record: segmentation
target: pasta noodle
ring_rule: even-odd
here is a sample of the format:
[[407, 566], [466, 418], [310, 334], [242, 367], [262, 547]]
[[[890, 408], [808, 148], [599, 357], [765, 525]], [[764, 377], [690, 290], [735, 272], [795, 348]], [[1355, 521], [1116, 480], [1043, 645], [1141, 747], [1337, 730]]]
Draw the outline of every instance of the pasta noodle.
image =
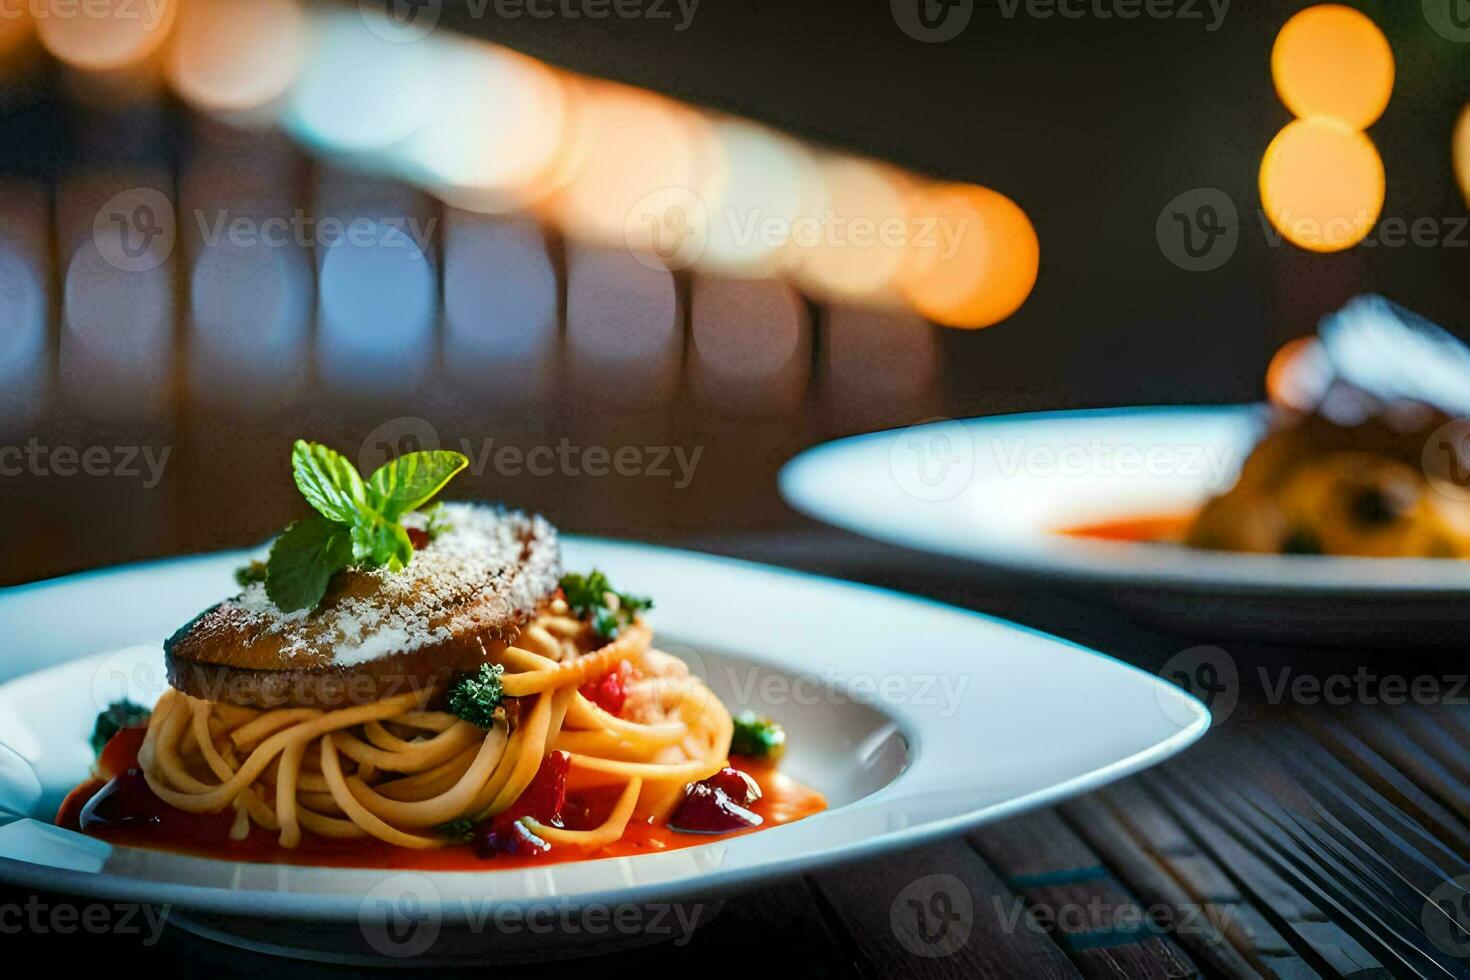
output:
[[[231, 837], [244, 838], [253, 826], [277, 834], [280, 847], [296, 848], [307, 833], [328, 837], [372, 837], [406, 848], [433, 848], [449, 842], [431, 828], [461, 820], [478, 821], [499, 815], [514, 805], [551, 752], [564, 751], [577, 784], [621, 787], [603, 824], [590, 830], [570, 830], [526, 819], [527, 827], [548, 842], [592, 848], [619, 839], [632, 819], [665, 817], [685, 784], [711, 776], [726, 765], [734, 722], [722, 702], [676, 658], [652, 648], [652, 632], [640, 619], [623, 628], [615, 640], [598, 644], [587, 625], [555, 610], [543, 613], [493, 659], [504, 667], [503, 696], [519, 700], [515, 710], [498, 709], [488, 731], [432, 706], [442, 691], [426, 688], [332, 711], [299, 707], [259, 710], [199, 699], [171, 688], [154, 709], [137, 760], [154, 795], [180, 810], [196, 814], [235, 811]], [[624, 662], [633, 664], [629, 718], [610, 714], [577, 690]]]

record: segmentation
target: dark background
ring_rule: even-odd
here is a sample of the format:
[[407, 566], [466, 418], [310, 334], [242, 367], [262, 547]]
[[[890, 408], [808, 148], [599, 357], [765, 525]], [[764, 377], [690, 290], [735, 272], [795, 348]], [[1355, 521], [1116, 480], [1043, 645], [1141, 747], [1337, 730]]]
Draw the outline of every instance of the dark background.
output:
[[[1041, 238], [1041, 275], [1027, 305], [1003, 324], [970, 333], [897, 320], [889, 327], [825, 304], [803, 303], [811, 334], [810, 367], [798, 400], [737, 411], [701, 398], [691, 362], [675, 389], [632, 406], [604, 396], [563, 364], [555, 396], [506, 403], [492, 370], [482, 386], [453, 385], [438, 374], [410, 395], [346, 400], [311, 385], [291, 395], [262, 390], [248, 410], [208, 408], [177, 365], [164, 365], [155, 407], [132, 414], [99, 409], [52, 390], [36, 416], [0, 419], [6, 445], [143, 445], [171, 449], [164, 481], [154, 490], [117, 477], [0, 477], [7, 525], [0, 537], [0, 583], [12, 583], [125, 560], [261, 542], [298, 513], [286, 470], [289, 439], [304, 435], [354, 450], [374, 427], [402, 415], [428, 419], [447, 443], [487, 437], [526, 448], [568, 437], [580, 445], [673, 445], [704, 448], [693, 483], [678, 490], [668, 480], [465, 475], [451, 495], [495, 498], [543, 510], [566, 529], [718, 548], [731, 534], [787, 536], [804, 523], [775, 496], [774, 474], [791, 454], [831, 436], [945, 416], [1144, 403], [1225, 402], [1258, 399], [1270, 354], [1353, 294], [1376, 289], [1461, 333], [1470, 328], [1465, 302], [1470, 233], [1436, 246], [1363, 247], [1326, 257], [1267, 242], [1257, 210], [1255, 175], [1264, 146], [1290, 117], [1272, 92], [1268, 58], [1275, 31], [1301, 3], [1232, 3], [1216, 31], [1206, 4], [1195, 18], [1040, 18], [982, 1], [959, 38], [922, 44], [899, 30], [887, 3], [702, 0], [688, 30], [676, 33], [673, 21], [474, 18], [450, 2], [441, 21], [571, 69], [644, 86], [703, 106], [753, 117], [804, 138], [1000, 190], [1025, 208]], [[1416, 3], [1359, 3], [1390, 37], [1399, 70], [1392, 102], [1372, 131], [1389, 174], [1385, 216], [1462, 220], [1466, 210], [1451, 169], [1450, 130], [1470, 94], [1470, 47], [1437, 36]], [[0, 167], [48, 187], [93, 169], [144, 164], [176, 179], [196, 156], [208, 124], [169, 100], [149, 111], [104, 111], [75, 104], [52, 66], [8, 86], [0, 114]], [[1169, 263], [1154, 236], [1159, 211], [1177, 194], [1199, 186], [1224, 189], [1241, 211], [1240, 247], [1221, 269], [1189, 273]], [[299, 155], [287, 175], [296, 193], [311, 185], [319, 165]], [[175, 353], [187, 351], [184, 274], [179, 273]], [[51, 242], [52, 304], [60, 305], [61, 258]], [[689, 317], [690, 279], [680, 276], [681, 316]], [[564, 272], [564, 245], [549, 233], [552, 258]], [[52, 309], [53, 373], [59, 329]], [[0, 296], [0, 330], [10, 317]]]

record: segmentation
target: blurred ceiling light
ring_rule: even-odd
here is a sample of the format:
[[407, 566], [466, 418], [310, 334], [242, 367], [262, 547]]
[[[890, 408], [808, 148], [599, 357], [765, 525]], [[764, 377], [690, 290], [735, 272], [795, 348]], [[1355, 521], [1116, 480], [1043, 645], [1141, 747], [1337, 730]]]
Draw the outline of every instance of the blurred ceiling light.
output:
[[589, 83], [580, 93], [571, 148], [570, 181], [550, 203], [556, 218], [574, 235], [605, 244], [625, 244], [639, 253], [658, 255], [707, 230], [707, 202], [716, 195], [723, 180], [723, 165], [708, 122], [694, 110], [641, 90], [605, 83]]
[[152, 0], [146, 3], [135, 0], [95, 0], [85, 3], [74, 0], [33, 0], [37, 33], [44, 46], [54, 57], [72, 67], [86, 71], [105, 72], [122, 70], [142, 63], [159, 49], [173, 24], [179, 5], [178, 0]]
[[1374, 144], [1364, 133], [1336, 119], [1318, 116], [1291, 122], [1270, 142], [1261, 164], [1259, 183], [1262, 205], [1273, 226], [1290, 242], [1309, 251], [1336, 252], [1361, 243], [1378, 219], [1385, 199], [1385, 169]]
[[39, 270], [28, 253], [32, 250], [19, 248], [0, 235], [0, 322], [5, 325], [0, 331], [0, 378], [6, 385], [20, 381], [28, 374], [36, 370], [47, 354], [47, 299]]
[[30, 423], [42, 409], [51, 377], [49, 330], [49, 299], [43, 264], [49, 252], [49, 204], [39, 188], [18, 187], [8, 181], [0, 182], [0, 438]]
[[554, 376], [560, 337], [560, 293], [557, 273], [539, 225], [528, 216], [494, 217], [451, 209], [446, 213], [443, 240], [445, 268], [443, 278], [444, 308], [443, 361], [451, 378], [476, 395], [499, 404], [534, 401], [546, 392]]
[[371, 395], [401, 394], [417, 387], [426, 377], [435, 352], [434, 325], [437, 319], [438, 293], [434, 264], [408, 235], [390, 225], [364, 219], [351, 219], [356, 231], [319, 250], [326, 251], [320, 267], [319, 301], [318, 364], [322, 378], [335, 388]]
[[187, 347], [190, 384], [204, 400], [239, 405], [260, 405], [284, 394], [303, 374], [309, 355], [311, 281], [308, 261], [300, 251], [261, 244], [235, 245], [225, 241], [202, 249], [195, 260], [190, 278], [190, 341]]
[[792, 227], [785, 252], [795, 278], [809, 291], [829, 299], [844, 298], [878, 299], [889, 295], [904, 263], [907, 249], [916, 236], [907, 208], [910, 193], [896, 170], [875, 163], [851, 158], [831, 158], [819, 164], [825, 205], [815, 212], [803, 213]]
[[443, 44], [432, 37], [409, 43], [394, 43], [387, 32], [370, 29], [367, 18], [374, 15], [357, 10], [324, 12], [311, 19], [306, 67], [294, 85], [283, 120], [288, 130], [297, 138], [328, 153], [346, 154], [379, 151], [412, 135], [427, 122], [425, 109], [441, 97], [439, 67]]
[[307, 44], [307, 22], [296, 0], [189, 0], [182, 8], [167, 60], [167, 76], [179, 96], [199, 109], [212, 112], [239, 113], [260, 109], [285, 95], [304, 66]]
[[810, 204], [820, 178], [813, 158], [796, 142], [757, 125], [741, 121], [721, 121], [714, 124], [712, 134], [726, 163], [727, 180], [708, 208], [709, 234], [701, 261], [720, 273], [747, 276], [761, 276], [772, 272], [796, 222]]
[[505, 49], [456, 39], [443, 45], [439, 57], [439, 90], [426, 108], [429, 122], [396, 151], [408, 176], [464, 208], [488, 213], [508, 211], [524, 206], [550, 190], [546, 180], [562, 150], [566, 121], [566, 97], [563, 84], [555, 72], [538, 62]]
[[812, 330], [801, 296], [787, 283], [774, 279], [740, 279], [694, 276], [690, 292], [690, 340], [686, 367], [691, 386], [703, 400], [721, 411], [749, 414], [795, 410], [804, 396], [810, 372]]
[[143, 269], [122, 268], [107, 259], [91, 241], [78, 247], [67, 263], [63, 289], [60, 376], [67, 399], [79, 408], [102, 415], [136, 418], [148, 416], [162, 409], [169, 399], [168, 383], [172, 368], [174, 301], [173, 273], [169, 264]]
[[1453, 164], [1460, 188], [1468, 204], [1470, 204], [1470, 104], [1467, 105], [1459, 117], [1454, 130], [1452, 154]]
[[580, 394], [607, 405], [651, 407], [674, 395], [682, 362], [684, 341], [678, 285], [668, 272], [650, 267], [624, 249], [572, 244], [566, 252], [565, 356], [569, 381]]
[[1302, 10], [1287, 21], [1278, 34], [1271, 55], [1272, 73], [1280, 100], [1298, 117], [1329, 115], [1357, 129], [1365, 129], [1378, 119], [1390, 101], [1395, 75], [1394, 58], [1386, 37], [1371, 19], [1355, 9], [1335, 4], [1323, 4]]
[[901, 282], [911, 304], [930, 320], [949, 326], [969, 328], [987, 327], [1008, 317], [1024, 303], [1034, 287], [1039, 268], [1039, 243], [1034, 228], [1024, 212], [1010, 199], [987, 188], [963, 184], [940, 184], [919, 191], [910, 211], [916, 232], [908, 250], [908, 262]]

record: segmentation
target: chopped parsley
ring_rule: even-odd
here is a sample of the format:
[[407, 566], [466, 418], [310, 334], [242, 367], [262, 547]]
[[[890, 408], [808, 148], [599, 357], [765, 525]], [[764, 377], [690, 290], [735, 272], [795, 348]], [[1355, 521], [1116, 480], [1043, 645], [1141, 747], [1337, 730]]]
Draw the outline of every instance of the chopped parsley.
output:
[[476, 673], [462, 675], [452, 683], [449, 690], [448, 705], [450, 712], [478, 727], [488, 730], [493, 726], [496, 709], [500, 706], [503, 699], [502, 678], [505, 668], [499, 664], [482, 664]]
[[785, 753], [786, 733], [780, 725], [771, 719], [757, 715], [753, 712], [745, 712], [734, 719], [734, 728], [729, 753], [756, 759], [777, 760]]
[[578, 618], [589, 621], [598, 637], [608, 640], [614, 639], [624, 626], [631, 624], [638, 614], [653, 607], [653, 599], [615, 591], [603, 572], [594, 569], [586, 575], [570, 573], [562, 577], [560, 585], [569, 606]]
[[436, 826], [435, 830], [440, 836], [454, 843], [468, 843], [473, 839], [475, 828], [475, 822], [467, 818], [462, 818]]

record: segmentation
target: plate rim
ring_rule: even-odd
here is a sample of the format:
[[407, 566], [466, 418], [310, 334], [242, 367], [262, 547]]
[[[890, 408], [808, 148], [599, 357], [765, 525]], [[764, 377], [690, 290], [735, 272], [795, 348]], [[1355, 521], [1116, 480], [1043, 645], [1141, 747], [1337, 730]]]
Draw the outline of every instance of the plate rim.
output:
[[1441, 601], [1470, 597], [1470, 560], [1281, 555], [1221, 552], [1137, 543], [1081, 540], [1050, 532], [1021, 539], [1033, 546], [1019, 547], [1015, 541], [982, 534], [941, 537], [855, 519], [824, 503], [814, 485], [818, 471], [840, 453], [868, 452], [900, 434], [958, 423], [970, 430], [1072, 420], [1121, 419], [1131, 421], [1157, 416], [1257, 419], [1269, 407], [1258, 402], [1223, 405], [1149, 405], [1010, 413], [937, 420], [830, 440], [804, 450], [783, 466], [777, 479], [781, 496], [795, 510], [817, 521], [867, 539], [985, 567], [1012, 569], [1047, 578], [1064, 576], [1094, 584], [1118, 585], [1178, 594], [1203, 593], [1282, 597], [1283, 589], [1301, 597]]
[[[888, 602], [924, 608], [1039, 639], [1080, 657], [1096, 658], [1175, 699], [1195, 715], [1191, 723], [1133, 753], [1051, 785], [980, 808], [816, 850], [765, 856], [745, 866], [719, 867], [664, 880], [640, 882], [597, 891], [494, 897], [495, 906], [525, 909], [553, 899], [575, 907], [674, 901], [694, 895], [713, 895], [909, 847], [1096, 789], [1180, 753], [1204, 735], [1212, 720], [1208, 709], [1194, 697], [1151, 673], [1108, 654], [1032, 627], [922, 596], [738, 558], [619, 539], [566, 535], [565, 541], [643, 554], [658, 560], [691, 560], [762, 575], [797, 579], [826, 590], [881, 597]], [[332, 894], [192, 885], [65, 868], [0, 856], [0, 881], [108, 900], [166, 904], [236, 915], [248, 904], [250, 918], [278, 920], [306, 915], [318, 922], [358, 922], [363, 891]], [[33, 590], [75, 584], [95, 577], [154, 571], [167, 566], [212, 560], [236, 560], [259, 549], [242, 549], [163, 558], [87, 570], [0, 590], [0, 606]], [[418, 875], [430, 880], [479, 878], [516, 871], [428, 871], [409, 869], [333, 868], [329, 871], [355, 877], [365, 885], [395, 875]], [[464, 920], [467, 910], [449, 894], [434, 899], [445, 926]], [[106, 652], [105, 648], [81, 657], [71, 656], [6, 679], [5, 684]], [[847, 806], [858, 807], [902, 785], [912, 768], [912, 764], [881, 789]], [[250, 864], [203, 858], [188, 859], [216, 863]], [[609, 858], [596, 861], [627, 861], [631, 858]], [[837, 815], [848, 807], [827, 811]]]

